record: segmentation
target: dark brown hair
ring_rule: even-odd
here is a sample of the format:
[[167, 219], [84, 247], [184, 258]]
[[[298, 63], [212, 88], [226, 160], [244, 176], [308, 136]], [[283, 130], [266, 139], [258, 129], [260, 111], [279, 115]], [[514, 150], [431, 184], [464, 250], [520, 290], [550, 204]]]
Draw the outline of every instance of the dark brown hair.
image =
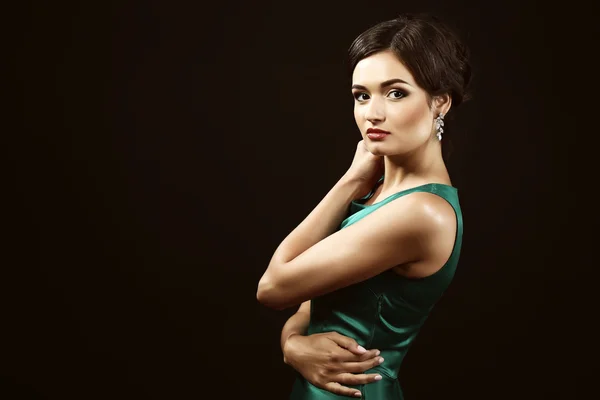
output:
[[437, 17], [423, 14], [403, 14], [394, 19], [382, 22], [370, 28], [358, 36], [351, 45], [349, 51], [350, 72], [352, 73], [360, 60], [380, 51], [391, 50], [412, 74], [416, 82], [420, 86], [428, 93], [430, 100], [434, 97], [448, 93], [452, 99], [452, 110], [470, 97], [467, 92], [471, 77], [471, 68], [468, 49], [461, 41], [457, 34]]

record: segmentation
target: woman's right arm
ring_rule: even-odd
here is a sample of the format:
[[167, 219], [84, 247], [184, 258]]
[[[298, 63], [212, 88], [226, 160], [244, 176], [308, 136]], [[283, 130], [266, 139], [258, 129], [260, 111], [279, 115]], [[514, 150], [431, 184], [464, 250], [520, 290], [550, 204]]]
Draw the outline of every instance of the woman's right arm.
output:
[[292, 367], [308, 381], [318, 387], [336, 394], [355, 397], [360, 396], [360, 391], [342, 385], [355, 385], [371, 383], [382, 378], [377, 374], [363, 374], [363, 372], [380, 364], [383, 359], [379, 355], [379, 350], [365, 350], [353, 339], [342, 335], [336, 332], [328, 332], [305, 336], [310, 320], [310, 300], [302, 303], [297, 312], [289, 318], [282, 330], [281, 339], [281, 346], [284, 357], [284, 362]]
[[281, 347], [284, 357], [284, 361], [287, 365], [286, 352], [286, 341], [293, 335], [305, 335], [310, 321], [310, 300], [309, 300], [302, 303], [296, 313], [289, 318], [282, 329], [281, 338]]

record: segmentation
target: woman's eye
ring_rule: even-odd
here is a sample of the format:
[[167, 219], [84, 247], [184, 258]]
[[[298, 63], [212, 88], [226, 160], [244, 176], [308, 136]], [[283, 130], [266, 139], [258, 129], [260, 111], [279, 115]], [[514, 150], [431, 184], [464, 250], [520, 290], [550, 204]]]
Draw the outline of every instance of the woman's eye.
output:
[[355, 92], [354, 97], [357, 101], [364, 101], [368, 99], [368, 95], [365, 93], [356, 93]]
[[401, 92], [403, 91], [396, 90], [392, 90], [388, 95], [393, 98], [395, 99], [399, 99], [405, 97], [405, 93]]

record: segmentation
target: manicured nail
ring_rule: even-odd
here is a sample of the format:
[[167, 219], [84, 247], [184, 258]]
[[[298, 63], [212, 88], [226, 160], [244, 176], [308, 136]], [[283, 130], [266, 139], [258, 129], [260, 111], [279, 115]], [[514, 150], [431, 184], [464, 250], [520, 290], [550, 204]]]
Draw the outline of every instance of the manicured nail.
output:
[[363, 347], [359, 345], [357, 348], [359, 352], [363, 353], [366, 352], [366, 349]]
[[359, 392], [355, 392], [354, 396], [357, 397], [361, 397], [361, 393]]
[[377, 350], [376, 349], [375, 356], [379, 356], [380, 354], [380, 352], [381, 351]]
[[379, 362], [379, 364], [383, 363], [384, 359], [383, 357], [380, 357]]
[[380, 375], [376, 375], [374, 378], [374, 380], [378, 381], [382, 379], [382, 376]]

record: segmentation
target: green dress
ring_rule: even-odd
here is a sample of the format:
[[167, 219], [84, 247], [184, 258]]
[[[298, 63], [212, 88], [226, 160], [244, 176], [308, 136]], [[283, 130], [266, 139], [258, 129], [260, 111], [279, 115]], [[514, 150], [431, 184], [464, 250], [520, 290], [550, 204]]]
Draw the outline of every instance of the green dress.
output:
[[[397, 378], [399, 369], [403, 359], [433, 307], [449, 285], [455, 273], [461, 249], [463, 228], [462, 217], [456, 188], [442, 184], [433, 183], [423, 185], [396, 193], [372, 205], [361, 204], [373, 195], [375, 188], [363, 198], [350, 204], [348, 217], [340, 224], [340, 230], [356, 222], [380, 207], [400, 197], [416, 192], [429, 192], [444, 198], [454, 209], [457, 220], [457, 231], [454, 246], [450, 257], [443, 267], [434, 274], [424, 278], [412, 279], [405, 278], [390, 270], [364, 281], [311, 300], [311, 313], [308, 334], [321, 333], [333, 331], [355, 339], [359, 344], [368, 349], [379, 349], [385, 360], [380, 366], [370, 369], [364, 373], [379, 373], [383, 379], [366, 385], [348, 386], [360, 390], [365, 400], [398, 400], [403, 399], [402, 391]], [[298, 374], [292, 389], [290, 400], [316, 400], [349, 399], [315, 387]], [[384, 180], [382, 176], [378, 184]]]

